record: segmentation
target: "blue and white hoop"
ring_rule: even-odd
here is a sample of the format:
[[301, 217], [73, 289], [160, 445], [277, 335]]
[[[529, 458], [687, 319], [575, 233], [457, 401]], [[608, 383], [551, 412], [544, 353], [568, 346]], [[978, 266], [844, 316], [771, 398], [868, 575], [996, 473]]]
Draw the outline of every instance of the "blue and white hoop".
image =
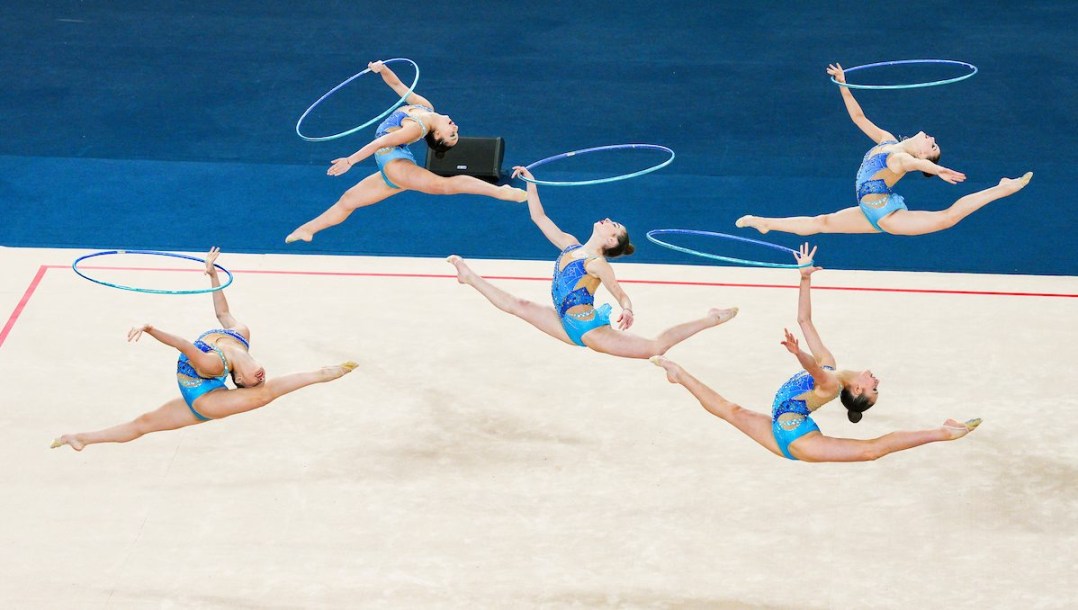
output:
[[918, 83], [891, 85], [876, 85], [840, 83], [832, 76], [831, 80], [839, 86], [854, 89], [865, 89], [888, 90], [917, 88], [943, 85], [961, 81], [969, 78], [978, 72], [977, 67], [969, 63], [956, 60], [936, 59], [913, 59], [907, 60], [885, 61], [843, 69], [844, 75], [852, 72], [885, 66], [915, 64], [940, 64], [953, 65], [968, 68], [969, 72], [956, 77], [941, 80]]
[[225, 289], [233, 282], [234, 278], [232, 273], [221, 265], [214, 263], [215, 267], [226, 274], [227, 280], [219, 286], [201, 289], [183, 290], [171, 290], [151, 289], [125, 285], [108, 282], [91, 277], [79, 269], [79, 264], [88, 259], [105, 256], [130, 254], [135, 255], [147, 255], [169, 257], [195, 261], [205, 264], [207, 260], [193, 256], [167, 252], [144, 250], [108, 250], [84, 255], [76, 259], [72, 264], [73, 271], [81, 277], [95, 283], [109, 287], [128, 291], [152, 294], [170, 294], [177, 295], [210, 293]]
[[813, 260], [800, 264], [783, 264], [749, 260], [713, 254], [675, 245], [659, 239], [658, 236], [673, 235], [690, 235], [726, 239], [768, 247], [795, 256], [800, 253], [795, 250], [769, 242], [733, 235], [707, 231], [684, 229], [655, 229], [645, 234], [648, 240], [658, 245], [677, 251], [705, 258], [738, 264], [761, 267], [798, 269], [813, 265]]
[[413, 92], [418, 83], [419, 77], [419, 67], [413, 60], [405, 58], [393, 58], [380, 61], [384, 64], [395, 62], [407, 62], [415, 68], [415, 78], [405, 94], [395, 103], [386, 110], [368, 121], [358, 126], [336, 134], [327, 136], [307, 136], [301, 132], [301, 126], [304, 119], [322, 102], [334, 93], [350, 83], [355, 79], [371, 71], [370, 67], [352, 76], [323, 95], [310, 106], [301, 116], [297, 122], [295, 129], [298, 136], [304, 140], [313, 142], [328, 141], [344, 137], [361, 130], [379, 121], [404, 103]]
[[653, 150], [666, 153], [670, 156], [658, 164], [639, 171], [606, 178], [578, 181], [549, 181], [534, 179], [528, 179], [521, 176], [522, 180], [539, 185], [552, 186], [580, 186], [606, 183], [628, 179], [656, 171], [672, 163], [676, 155], [672, 149], [664, 146], [652, 144], [621, 144], [596, 147], [562, 153], [535, 162], [525, 167], [530, 171], [537, 167], [559, 160], [581, 155], [605, 151], [622, 150]]

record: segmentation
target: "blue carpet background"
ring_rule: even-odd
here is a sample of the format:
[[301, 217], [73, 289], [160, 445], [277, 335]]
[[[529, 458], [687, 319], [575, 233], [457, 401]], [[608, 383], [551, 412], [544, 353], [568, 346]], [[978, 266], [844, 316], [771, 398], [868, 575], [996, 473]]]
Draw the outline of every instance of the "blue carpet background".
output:
[[[332, 204], [346, 188], [375, 169], [371, 160], [340, 179], [325, 176], [328, 160], [354, 151], [373, 138], [373, 128], [333, 143], [306, 143], [292, 132], [298, 115], [321, 94], [377, 57], [411, 56], [423, 68], [419, 90], [460, 125], [462, 134], [506, 138], [506, 168], [577, 148], [624, 142], [651, 142], [671, 146], [679, 155], [671, 166], [642, 178], [599, 186], [541, 189], [548, 212], [565, 230], [585, 238], [593, 220], [610, 215], [630, 227], [639, 252], [625, 262], [709, 263], [654, 246], [643, 239], [647, 229], [677, 227], [734, 232], [733, 221], [744, 213], [774, 216], [824, 213], [853, 205], [853, 176], [869, 142], [850, 121], [824, 67], [835, 60], [848, 67], [888, 59], [935, 57], [967, 60], [981, 69], [971, 80], [941, 87], [855, 93], [871, 120], [898, 135], [928, 131], [944, 149], [943, 164], [967, 173], [968, 182], [955, 186], [910, 175], [898, 187], [912, 209], [943, 209], [960, 196], [1033, 169], [1036, 177], [1026, 191], [990, 205], [947, 232], [911, 238], [876, 235], [817, 237], [822, 265], [839, 268], [1077, 275], [1074, 192], [1078, 126], [1076, 85], [1078, 2], [906, 2], [884, 10], [859, 2], [482, 2], [396, 3], [382, 2], [78, 2], [71, 0], [6, 5], [0, 23], [0, 245], [202, 250], [219, 243], [226, 251], [441, 256], [454, 252], [473, 257], [552, 259], [555, 252], [530, 222], [525, 207], [470, 196], [436, 197], [407, 193], [355, 213], [347, 223], [319, 234], [313, 244], [284, 245], [284, 234]], [[793, 246], [797, 236], [769, 234], [767, 240]]]

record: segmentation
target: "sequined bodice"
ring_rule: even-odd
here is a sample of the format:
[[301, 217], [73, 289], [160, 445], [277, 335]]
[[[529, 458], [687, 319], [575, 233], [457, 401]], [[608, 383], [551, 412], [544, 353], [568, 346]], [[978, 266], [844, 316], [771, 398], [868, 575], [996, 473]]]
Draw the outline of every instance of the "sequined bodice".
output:
[[880, 143], [867, 152], [857, 173], [856, 182], [857, 199], [859, 203], [865, 196], [872, 194], [891, 194], [893, 191], [883, 179], [874, 178], [879, 172], [887, 167], [888, 152], [878, 151], [882, 146], [898, 143], [892, 139]]
[[[203, 341], [204, 338], [214, 334], [225, 335], [236, 340], [242, 344], [245, 348], [249, 349], [249, 342], [240, 334], [236, 331], [229, 329], [212, 329], [201, 334], [193, 343], [199, 350], [205, 353], [216, 351], [221, 358], [224, 368], [224, 372], [219, 376], [214, 378], [224, 380], [229, 373], [230, 369], [229, 363], [220, 349]], [[178, 373], [186, 376], [194, 380], [204, 378], [193, 368], [185, 354], [181, 354], [178, 363]]]
[[201, 334], [194, 343], [202, 352], [210, 352], [213, 348], [202, 341], [207, 336], [214, 334], [226, 335], [240, 342], [245, 348], [249, 350], [249, 342], [237, 331], [230, 329], [212, 329]]
[[417, 105], [406, 106], [396, 110], [379, 125], [376, 132], [376, 137], [381, 137], [393, 130], [401, 128], [403, 119], [410, 119], [416, 122], [421, 127], [424, 137], [428, 130], [423, 121], [411, 115], [405, 110], [411, 108], [418, 108], [426, 111], [433, 112], [433, 110], [424, 106]]
[[574, 244], [563, 250], [561, 254], [555, 262], [551, 293], [552, 300], [559, 316], [564, 316], [567, 310], [579, 305], [594, 305], [594, 293], [588, 289], [587, 285], [580, 286], [582, 278], [588, 276], [584, 264], [592, 257], [576, 258], [562, 268], [562, 259], [573, 251], [583, 247], [579, 244]]
[[[794, 413], [802, 416], [802, 420], [809, 417], [811, 412], [804, 399], [796, 398], [816, 388], [813, 377], [806, 371], [802, 370], [785, 382], [776, 393], [772, 408], [772, 422], [777, 422], [781, 416], [787, 413]], [[800, 423], [801, 420], [794, 419], [793, 423]], [[830, 367], [822, 367], [826, 370], [834, 370]]]

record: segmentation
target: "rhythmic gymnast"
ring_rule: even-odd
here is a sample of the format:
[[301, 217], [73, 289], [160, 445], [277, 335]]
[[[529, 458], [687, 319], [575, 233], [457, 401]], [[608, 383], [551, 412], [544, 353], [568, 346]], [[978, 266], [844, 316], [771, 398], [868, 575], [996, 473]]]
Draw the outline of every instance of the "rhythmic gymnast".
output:
[[[352, 371], [358, 365], [354, 362], [325, 367], [317, 371], [292, 374], [266, 380], [264, 369], [249, 355], [250, 329], [232, 316], [222, 290], [213, 293], [214, 310], [222, 327], [204, 332], [193, 343], [146, 324], [131, 329], [128, 334], [128, 341], [136, 341], [145, 333], [181, 352], [176, 369], [181, 398], [170, 400], [156, 410], [145, 413], [129, 422], [97, 431], [63, 435], [52, 442], [52, 448], [68, 445], [79, 452], [89, 444], [112, 442], [122, 443], [134, 440], [148, 433], [177, 429], [257, 409], [286, 394], [312, 384], [332, 381]], [[214, 263], [220, 251], [214, 247], [206, 258], [206, 272], [214, 288], [220, 285]], [[225, 381], [230, 374], [237, 389], [226, 388]]]
[[[907, 209], [903, 198], [892, 191], [894, 186], [908, 171], [920, 171], [930, 178], [932, 174], [953, 185], [965, 180], [965, 174], [938, 165], [941, 151], [934, 138], [921, 131], [912, 137], [899, 141], [890, 133], [879, 128], [867, 118], [848, 87], [838, 87], [852, 121], [877, 144], [866, 153], [856, 177], [856, 191], [858, 206], [827, 214], [810, 217], [769, 218], [746, 215], [736, 221], [737, 228], [752, 227], [764, 234], [771, 230], [806, 235], [821, 233], [864, 233], [885, 232], [895, 235], [920, 235], [948, 229], [990, 202], [1014, 194], [1028, 184], [1033, 174], [1029, 172], [1017, 179], [1002, 178], [998, 185], [960, 198], [947, 209], [939, 211], [912, 211]], [[842, 66], [830, 65], [827, 71], [839, 83], [846, 83]]]
[[[854, 423], [860, 421], [864, 411], [876, 403], [879, 382], [870, 371], [835, 370], [835, 358], [823, 344], [812, 321], [810, 300], [811, 274], [821, 268], [812, 266], [800, 269], [801, 276], [798, 306], [798, 321], [812, 355], [801, 350], [796, 338], [787, 330], [782, 345], [797, 358], [803, 369], [783, 384], [775, 396], [771, 416], [744, 408], [724, 398], [668, 359], [661, 357], [652, 358], [652, 362], [665, 369], [669, 382], [680, 384], [690, 391], [707, 411], [731, 424], [774, 454], [793, 460], [813, 462], [846, 462], [871, 461], [892, 453], [933, 442], [955, 440], [966, 435], [981, 423], [980, 418], [961, 423], [949, 418], [940, 428], [918, 431], [898, 431], [868, 441], [824, 436], [811, 416], [814, 411], [838, 396], [847, 410], [848, 419]], [[815, 251], [804, 244], [796, 257], [799, 264], [811, 261]]]
[[[529, 208], [532, 220], [552, 243], [561, 250], [555, 265], [552, 287], [553, 307], [545, 306], [513, 296], [494, 286], [472, 271], [459, 256], [453, 255], [446, 259], [456, 267], [459, 283], [471, 285], [498, 308], [522, 319], [544, 332], [568, 344], [587, 347], [599, 352], [630, 358], [644, 358], [665, 353], [672, 347], [702, 330], [727, 322], [737, 314], [737, 308], [711, 310], [702, 318], [667, 329], [651, 340], [626, 332], [634, 320], [631, 300], [618, 283], [613, 270], [607, 259], [630, 254], [635, 250], [624, 226], [607, 218], [594, 223], [592, 234], [586, 243], [581, 244], [577, 238], [560, 230], [544, 212], [535, 184], [529, 183], [527, 188]], [[610, 324], [611, 305], [594, 308], [594, 295], [600, 283], [616, 298], [622, 310], [617, 320], [617, 331]], [[532, 175], [525, 167], [514, 167], [514, 178], [519, 175], [531, 179]]]
[[[456, 145], [459, 139], [457, 125], [446, 115], [434, 113], [432, 104], [425, 98], [413, 92], [406, 98], [406, 105], [399, 108], [380, 124], [376, 133], [376, 139], [348, 157], [335, 159], [327, 172], [329, 176], [340, 176], [372, 154], [380, 171], [370, 175], [351, 188], [332, 206], [316, 218], [299, 227], [285, 238], [287, 244], [298, 240], [311, 241], [315, 233], [342, 222], [356, 209], [374, 204], [406, 190], [412, 190], [435, 195], [472, 194], [487, 196], [506, 201], [523, 202], [526, 198], [524, 191], [507, 185], [497, 186], [470, 176], [441, 177], [418, 165], [408, 146], [422, 139], [435, 151], [443, 152]], [[367, 64], [371, 71], [380, 74], [385, 82], [401, 97], [409, 90], [391, 69], [377, 61]]]

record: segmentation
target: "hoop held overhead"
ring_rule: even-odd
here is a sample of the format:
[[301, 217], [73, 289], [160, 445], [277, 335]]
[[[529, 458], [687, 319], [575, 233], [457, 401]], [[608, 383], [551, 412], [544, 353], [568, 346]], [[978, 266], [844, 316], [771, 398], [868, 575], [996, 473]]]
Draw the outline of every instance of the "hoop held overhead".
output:
[[295, 129], [298, 136], [307, 141], [316, 142], [333, 140], [347, 136], [371, 125], [382, 119], [404, 103], [413, 92], [418, 83], [419, 77], [419, 67], [413, 60], [406, 58], [393, 58], [380, 61], [384, 64], [395, 62], [409, 62], [415, 69], [415, 78], [405, 94], [395, 103], [386, 110], [368, 121], [354, 128], [330, 136], [307, 136], [301, 132], [301, 124], [311, 111], [327, 98], [337, 91], [345, 86], [355, 79], [371, 71], [370, 67], [352, 76], [323, 95], [309, 107], [301, 116], [297, 122]]
[[854, 89], [867, 89], [888, 90], [918, 88], [948, 84], [968, 79], [978, 72], [977, 67], [969, 63], [956, 60], [934, 59], [912, 59], [880, 62], [843, 69], [843, 73], [847, 74], [851, 72], [884, 66], [910, 64], [942, 64], [962, 66], [970, 69], [970, 72], [953, 78], [921, 83], [893, 85], [871, 85], [840, 83], [832, 76], [830, 80], [839, 86]]
[[78, 267], [79, 263], [88, 259], [102, 256], [127, 254], [163, 256], [196, 261], [205, 264], [207, 260], [193, 256], [167, 252], [144, 250], [108, 250], [89, 254], [81, 256], [72, 263], [72, 269], [76, 274], [85, 279], [98, 284], [117, 289], [150, 294], [173, 294], [177, 295], [210, 293], [222, 290], [230, 285], [234, 281], [233, 273], [215, 262], [213, 266], [227, 274], [227, 280], [219, 286], [202, 289], [182, 290], [172, 290], [150, 289], [112, 283], [96, 279], [85, 274]]
[[656, 229], [648, 232], [646, 236], [649, 241], [669, 249], [710, 259], [752, 266], [775, 268], [786, 268], [797, 269], [814, 265], [813, 260], [802, 264], [783, 264], [749, 260], [712, 254], [674, 245], [661, 240], [655, 237], [661, 235], [690, 235], [721, 238], [769, 247], [793, 255], [798, 255], [798, 251], [782, 246], [759, 240], [721, 233], [706, 231], [686, 229]]

